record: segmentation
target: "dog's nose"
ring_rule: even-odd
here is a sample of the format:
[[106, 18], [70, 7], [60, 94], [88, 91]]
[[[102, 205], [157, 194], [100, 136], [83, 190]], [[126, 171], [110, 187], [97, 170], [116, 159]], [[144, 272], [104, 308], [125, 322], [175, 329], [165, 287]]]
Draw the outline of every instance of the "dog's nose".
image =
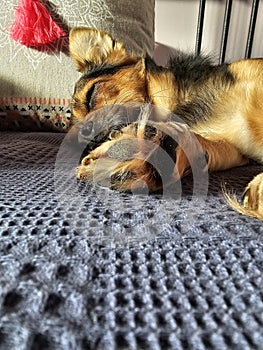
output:
[[81, 132], [82, 136], [86, 137], [90, 136], [90, 135], [92, 132], [93, 127], [93, 123], [94, 122], [90, 121], [86, 123], [83, 127], [80, 132]]
[[92, 139], [93, 129], [93, 123], [94, 122], [90, 121], [86, 123], [85, 123], [81, 129], [80, 130], [78, 135], [78, 139], [79, 143], [86, 143]]

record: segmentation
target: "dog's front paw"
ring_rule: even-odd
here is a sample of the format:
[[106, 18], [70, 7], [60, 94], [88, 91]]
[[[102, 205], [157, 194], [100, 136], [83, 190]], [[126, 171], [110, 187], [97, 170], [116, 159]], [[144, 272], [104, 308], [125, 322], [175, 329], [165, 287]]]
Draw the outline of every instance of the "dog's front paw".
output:
[[81, 180], [89, 180], [102, 186], [125, 191], [131, 189], [132, 185], [132, 182], [135, 182], [147, 174], [147, 166], [142, 159], [136, 159], [136, 154], [139, 150], [137, 140], [131, 140], [123, 139], [118, 141], [114, 140], [107, 141], [103, 143], [82, 159], [81, 164], [77, 170], [77, 177]]
[[90, 180], [100, 185], [123, 191], [127, 191], [146, 187], [148, 191], [153, 192], [187, 174], [190, 169], [189, 161], [180, 144], [179, 139], [184, 137], [187, 131], [184, 125], [177, 123], [158, 123], [152, 122], [142, 126], [138, 123], [131, 124], [118, 131], [111, 134], [108, 141], [104, 142], [83, 158], [79, 167], [77, 175], [79, 179], [86, 180]]
[[83, 159], [81, 165], [79, 166], [77, 175], [78, 179], [91, 181], [101, 186], [122, 191], [129, 191], [140, 188], [146, 187], [151, 191], [157, 190], [157, 181], [153, 177], [152, 171], [146, 162], [141, 159], [134, 159], [121, 162], [117, 160], [104, 155], [97, 157], [94, 152]]
[[243, 200], [243, 204], [244, 208], [253, 214], [258, 218], [263, 219], [263, 173], [261, 173], [255, 177], [248, 185], [244, 193]]

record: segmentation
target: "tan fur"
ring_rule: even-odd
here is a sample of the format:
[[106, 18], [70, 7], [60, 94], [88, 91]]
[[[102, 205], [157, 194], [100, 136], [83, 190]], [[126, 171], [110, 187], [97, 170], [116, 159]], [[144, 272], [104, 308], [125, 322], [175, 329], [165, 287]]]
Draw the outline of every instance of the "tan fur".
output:
[[148, 87], [148, 93], [150, 97], [150, 102], [155, 105], [160, 107], [166, 110], [172, 111], [175, 109], [177, 102], [177, 97], [175, 94], [175, 89], [176, 83], [173, 74], [169, 72], [163, 72], [156, 74], [146, 73], [147, 77]]
[[[263, 162], [263, 98], [263, 60], [254, 60], [245, 60], [236, 62], [230, 65], [230, 71], [232, 71], [237, 80], [234, 86], [226, 92], [218, 102], [218, 107], [214, 116], [204, 123], [199, 123], [192, 130], [210, 140], [225, 140], [239, 149], [241, 153], [259, 162]], [[236, 132], [238, 127], [239, 132]]]
[[263, 172], [254, 178], [248, 185], [245, 191], [244, 195], [243, 206], [239, 203], [235, 196], [231, 195], [225, 190], [225, 196], [229, 204], [235, 209], [241, 213], [254, 217], [258, 219], [263, 219]]
[[[127, 55], [123, 44], [115, 41], [106, 33], [91, 29], [81, 28], [72, 30], [70, 34], [70, 53], [80, 71], [86, 73], [98, 66], [115, 65], [122, 68], [112, 75], [100, 75], [91, 79], [82, 79], [77, 85], [72, 104], [73, 115], [78, 120], [88, 120], [90, 115], [85, 104], [87, 94], [91, 87], [96, 83], [96, 95], [93, 99], [94, 104], [92, 111], [107, 105], [128, 103], [126, 102], [150, 103], [176, 113], [177, 105], [182, 102], [191, 102], [197, 96], [205, 96], [207, 90], [211, 90], [215, 99], [211, 115], [191, 126], [191, 130], [196, 136], [208, 156], [208, 171], [223, 170], [246, 164], [250, 158], [263, 163], [263, 59], [243, 60], [232, 63], [229, 67], [229, 72], [234, 76], [235, 82], [223, 85], [219, 77], [210, 77], [204, 84], [198, 88], [179, 89], [173, 73], [166, 69], [156, 70], [146, 69], [144, 58], [133, 55]], [[150, 189], [155, 190], [156, 186], [145, 160], [132, 159], [113, 166], [112, 160], [108, 160], [107, 155], [110, 145], [123, 139], [140, 138], [139, 133], [135, 135], [129, 128], [100, 146], [84, 159], [78, 170], [78, 178], [93, 178], [96, 161], [101, 158], [106, 159], [109, 163], [107, 170], [109, 176], [117, 172], [133, 172], [136, 178], [146, 182]], [[230, 204], [239, 211], [248, 215], [263, 219], [263, 176], [261, 173], [248, 186], [243, 205], [239, 205], [233, 198], [227, 197]], [[179, 147], [177, 153], [177, 162], [175, 166], [174, 176], [182, 176], [188, 171], [189, 163], [186, 156]], [[127, 189], [133, 185], [134, 177], [119, 185], [120, 189]], [[160, 113], [157, 122], [166, 123], [166, 115]], [[153, 141], [158, 144], [160, 140], [160, 135]]]
[[70, 32], [70, 43], [69, 47], [71, 56], [77, 63], [78, 70], [84, 73], [88, 66], [101, 65], [107, 60], [109, 62], [120, 62], [126, 58], [126, 53], [125, 48], [123, 44], [118, 42], [113, 42], [112, 38], [108, 34], [101, 31], [96, 31], [96, 35], [93, 35], [95, 30], [87, 28], [73, 28]]
[[[112, 77], [99, 77], [91, 81], [93, 82], [87, 82], [83, 88], [76, 91], [72, 101], [72, 111], [75, 118], [79, 121], [84, 119], [87, 115], [85, 104], [86, 95], [88, 91], [94, 83], [98, 83], [98, 89], [97, 93], [98, 97], [96, 105], [93, 110], [93, 111], [107, 105], [117, 104], [121, 104], [129, 102], [143, 103], [146, 99], [145, 90], [145, 85], [142, 79], [143, 70], [142, 65], [142, 61], [139, 61], [136, 65], [122, 70], [116, 73], [113, 80]], [[125, 88], [127, 76], [129, 77], [129, 89]]]

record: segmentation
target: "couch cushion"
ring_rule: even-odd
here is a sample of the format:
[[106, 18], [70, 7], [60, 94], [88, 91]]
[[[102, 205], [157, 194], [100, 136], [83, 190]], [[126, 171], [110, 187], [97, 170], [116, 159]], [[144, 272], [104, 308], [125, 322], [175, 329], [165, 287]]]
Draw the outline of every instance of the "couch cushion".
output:
[[[12, 0], [4, 0], [1, 11], [0, 32], [0, 46], [1, 50], [0, 63], [0, 130], [12, 129], [25, 130], [46, 130], [67, 131], [70, 124], [70, 99], [73, 91], [74, 83], [78, 77], [74, 64], [68, 55], [68, 38], [64, 37], [49, 45], [43, 45], [35, 49], [24, 46], [11, 39], [9, 35], [10, 29], [14, 19], [14, 6], [19, 2]], [[120, 2], [116, 0], [89, 1], [81, 0], [55, 0], [47, 6], [56, 22], [67, 32], [73, 27], [78, 26], [94, 27], [108, 32], [118, 39], [125, 42], [129, 50], [138, 54], [147, 53], [152, 55], [154, 44], [154, 0], [149, 0], [142, 2], [138, 0], [131, 2], [127, 0]]]

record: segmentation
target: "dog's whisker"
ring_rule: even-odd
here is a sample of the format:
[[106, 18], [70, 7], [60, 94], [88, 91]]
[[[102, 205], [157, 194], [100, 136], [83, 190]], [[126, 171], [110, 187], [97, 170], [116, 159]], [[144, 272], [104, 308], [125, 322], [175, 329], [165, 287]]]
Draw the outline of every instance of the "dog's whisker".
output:
[[169, 99], [173, 100], [174, 98], [175, 97], [164, 94], [160, 94], [163, 93], [166, 91], [168, 91], [168, 89], [163, 89], [158, 91], [157, 91], [149, 96], [152, 98], [156, 97], [159, 98]]
[[128, 90], [126, 91], [120, 95], [118, 96], [117, 97], [114, 103], [115, 104], [122, 104], [124, 101], [125, 99], [125, 102], [129, 102], [133, 101], [131, 100], [126, 101], [126, 97], [128, 97], [128, 96], [133, 94], [133, 92]]
[[104, 105], [104, 106], [108, 106], [108, 100], [107, 100], [105, 92], [103, 91]]
[[156, 93], [151, 94], [152, 97], [155, 97], [157, 93], [158, 94], [162, 92], [168, 91], [168, 88], [165, 89], [162, 89], [155, 92]]

